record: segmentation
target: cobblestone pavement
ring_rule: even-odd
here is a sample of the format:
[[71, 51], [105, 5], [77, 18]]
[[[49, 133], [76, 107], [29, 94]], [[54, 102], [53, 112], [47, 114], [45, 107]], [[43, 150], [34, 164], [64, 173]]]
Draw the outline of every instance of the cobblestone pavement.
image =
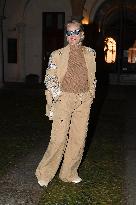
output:
[[[46, 148], [46, 147], [42, 145], [36, 149], [27, 156], [22, 159], [19, 159], [17, 164], [4, 175], [0, 180], [0, 205], [37, 205], [39, 200], [40, 195], [42, 191], [42, 189], [38, 184], [35, 175], [34, 175], [36, 167], [42, 155]], [[46, 144], [48, 143], [47, 141]]]
[[[43, 189], [38, 185], [34, 173], [37, 165], [42, 155], [45, 150], [45, 144], [48, 145], [48, 138], [47, 142], [40, 146], [27, 156], [22, 159], [19, 159], [17, 164], [3, 176], [0, 180], [0, 205], [38, 205], [38, 200]], [[124, 145], [126, 156], [125, 155], [126, 161], [126, 171], [125, 169], [126, 177], [126, 183], [125, 181], [126, 189], [126, 196], [128, 200], [127, 205], [136, 205], [136, 165], [136, 139], [135, 135], [136, 131], [136, 96], [135, 94], [136, 90], [136, 86], [122, 86], [118, 87], [114, 86], [114, 87], [111, 86], [108, 91], [108, 93], [103, 104], [102, 113], [104, 113], [106, 109], [106, 103], [110, 98], [110, 101], [121, 100], [125, 101], [123, 110], [124, 110], [125, 121], [124, 140]]]
[[136, 205], [136, 97], [135, 93], [136, 91], [136, 87], [134, 86], [130, 87], [127, 87], [125, 91], [126, 101], [126, 129], [124, 133], [124, 147], [126, 151], [126, 181], [127, 193], [126, 193], [128, 201], [128, 205]]
[[114, 87], [110, 86], [112, 87], [109, 90], [104, 103], [102, 111], [104, 113], [106, 110], [106, 104], [109, 100], [114, 102], [114, 100], [119, 101], [120, 99], [123, 103], [122, 104], [122, 109], [118, 112], [123, 112], [125, 126], [125, 130], [123, 130], [123, 135], [122, 133], [123, 139], [124, 149], [125, 157], [124, 155], [125, 161], [125, 186], [124, 188], [126, 196], [127, 201], [127, 205], [136, 205], [136, 94], [135, 96], [136, 90], [136, 86], [132, 85], [133, 86], [126, 86], [122, 85], [124, 86]]

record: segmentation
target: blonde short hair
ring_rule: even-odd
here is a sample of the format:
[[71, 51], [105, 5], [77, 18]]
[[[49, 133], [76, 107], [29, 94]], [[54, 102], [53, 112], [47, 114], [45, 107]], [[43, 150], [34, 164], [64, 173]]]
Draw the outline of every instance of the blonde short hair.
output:
[[67, 29], [67, 27], [71, 24], [73, 24], [78, 25], [81, 31], [84, 31], [84, 27], [83, 26], [79, 21], [75, 20], [70, 20], [72, 21], [67, 22], [65, 26], [66, 31]]

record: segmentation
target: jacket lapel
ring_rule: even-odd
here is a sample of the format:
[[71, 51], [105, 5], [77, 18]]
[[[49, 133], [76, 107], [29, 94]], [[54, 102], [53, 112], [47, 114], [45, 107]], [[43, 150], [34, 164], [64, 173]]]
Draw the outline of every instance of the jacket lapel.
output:
[[58, 63], [59, 61], [59, 66], [58, 73], [59, 81], [61, 82], [67, 70], [69, 57], [70, 48], [68, 44], [66, 47], [64, 47], [61, 53], [58, 58], [59, 58]]
[[90, 56], [86, 50], [85, 46], [84, 48], [83, 46], [83, 51], [85, 60], [88, 73], [88, 79], [90, 84], [91, 80], [91, 71], [90, 66], [91, 68]]

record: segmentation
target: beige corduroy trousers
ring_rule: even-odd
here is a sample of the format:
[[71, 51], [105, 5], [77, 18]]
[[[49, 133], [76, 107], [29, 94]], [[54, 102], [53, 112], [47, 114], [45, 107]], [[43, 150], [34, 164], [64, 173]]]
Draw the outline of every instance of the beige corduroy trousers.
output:
[[[87, 134], [87, 130], [88, 124], [91, 105], [93, 101], [91, 97], [89, 92], [77, 94], [71, 93], [63, 92], [62, 97], [61, 95], [55, 105], [55, 109], [52, 126], [50, 142], [45, 153], [36, 170], [36, 176], [38, 181], [42, 180], [49, 183], [55, 175], [58, 169], [61, 162], [62, 161], [62, 163], [59, 176], [61, 180], [66, 182], [70, 182], [77, 178], [78, 174], [77, 170], [80, 164], [82, 157], [84, 149], [85, 141]], [[62, 159], [63, 157], [63, 162]]]

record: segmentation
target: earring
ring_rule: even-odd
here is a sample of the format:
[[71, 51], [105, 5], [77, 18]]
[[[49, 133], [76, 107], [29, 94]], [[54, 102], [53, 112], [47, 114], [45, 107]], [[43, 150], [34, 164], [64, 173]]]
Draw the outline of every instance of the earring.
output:
[[82, 35], [81, 38], [82, 42], [84, 39], [84, 35]]

